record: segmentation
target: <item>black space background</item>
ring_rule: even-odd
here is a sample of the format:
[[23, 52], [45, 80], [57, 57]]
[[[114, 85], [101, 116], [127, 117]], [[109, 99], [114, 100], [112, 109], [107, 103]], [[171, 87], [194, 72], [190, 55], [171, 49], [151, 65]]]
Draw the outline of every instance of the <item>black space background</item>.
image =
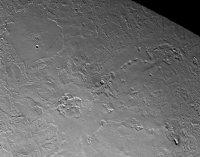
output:
[[176, 0], [172, 1], [164, 1], [162, 0], [158, 1], [142, 0], [144, 1], [136, 0], [135, 2], [147, 8], [161, 16], [165, 17], [171, 21], [179, 25], [197, 35], [200, 36], [200, 8], [199, 1], [187, 1], [181, 0], [183, 1]]

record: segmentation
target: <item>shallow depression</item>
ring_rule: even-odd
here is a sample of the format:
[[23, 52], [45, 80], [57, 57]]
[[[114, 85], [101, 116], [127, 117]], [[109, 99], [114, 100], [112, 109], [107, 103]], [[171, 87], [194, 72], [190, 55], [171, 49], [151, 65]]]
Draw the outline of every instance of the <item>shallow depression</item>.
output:
[[9, 25], [8, 27], [11, 33], [7, 36], [9, 40], [13, 45], [15, 49], [22, 59], [23, 59], [29, 62], [26, 63], [31, 63], [42, 58], [49, 57], [57, 52], [62, 49], [63, 42], [62, 41], [63, 38], [62, 31], [61, 27], [58, 26], [55, 21], [52, 21], [46, 18], [44, 13], [40, 7], [41, 6], [34, 5], [30, 5], [27, 10], [26, 12], [22, 11], [21, 12], [17, 12], [14, 17], [14, 23]]

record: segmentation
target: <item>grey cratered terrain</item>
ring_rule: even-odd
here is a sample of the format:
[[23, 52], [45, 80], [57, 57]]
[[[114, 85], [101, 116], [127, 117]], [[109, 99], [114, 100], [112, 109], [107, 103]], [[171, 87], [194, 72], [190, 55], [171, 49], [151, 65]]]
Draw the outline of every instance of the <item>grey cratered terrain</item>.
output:
[[200, 98], [199, 37], [179, 25], [141, 5], [130, 0], [0, 0], [0, 141], [0, 157], [200, 157]]

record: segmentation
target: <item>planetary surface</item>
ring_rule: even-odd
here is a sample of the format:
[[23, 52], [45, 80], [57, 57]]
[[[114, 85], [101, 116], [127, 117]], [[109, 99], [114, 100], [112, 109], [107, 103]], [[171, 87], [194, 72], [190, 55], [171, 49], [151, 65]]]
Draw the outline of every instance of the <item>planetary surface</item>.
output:
[[200, 157], [200, 59], [199, 36], [164, 16], [134, 1], [128, 0], [0, 0], [0, 157]]

